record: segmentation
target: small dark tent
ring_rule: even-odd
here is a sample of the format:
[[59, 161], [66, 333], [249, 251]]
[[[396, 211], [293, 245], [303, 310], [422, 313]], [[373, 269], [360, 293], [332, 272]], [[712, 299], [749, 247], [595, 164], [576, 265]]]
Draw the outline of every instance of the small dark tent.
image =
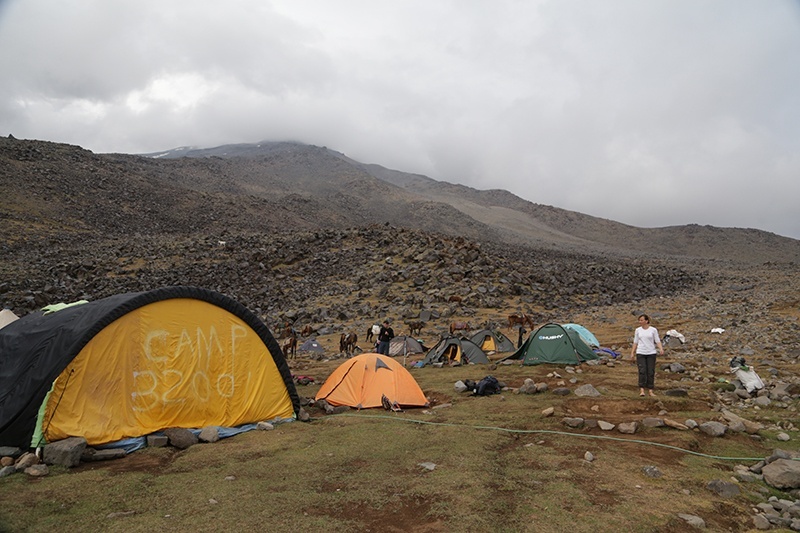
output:
[[145, 292], [121, 294], [91, 302], [62, 306], [56, 312], [36, 311], [0, 329], [0, 445], [28, 447], [50, 442], [72, 436], [83, 436], [91, 446], [149, 434], [170, 427], [196, 428], [208, 426], [234, 427], [265, 420], [293, 419], [299, 410], [299, 398], [280, 348], [265, 324], [241, 304], [222, 294], [194, 287], [169, 287]]
[[324, 349], [314, 337], [305, 341], [298, 349], [298, 351], [305, 352], [316, 352], [320, 353], [325, 351]]
[[546, 363], [557, 364], [579, 364], [585, 361], [599, 359], [598, 355], [582, 341], [578, 332], [565, 328], [558, 324], [550, 323], [541, 327], [531, 334], [521, 347], [514, 353], [502, 360], [522, 360], [522, 365], [533, 365]]
[[495, 332], [488, 329], [484, 329], [474, 334], [469, 339], [478, 346], [485, 352], [511, 352], [516, 350], [516, 347], [513, 342], [499, 331]]
[[427, 353], [422, 361], [423, 365], [438, 363], [453, 364], [488, 364], [490, 361], [485, 353], [474, 343], [471, 340], [454, 336], [446, 336], [441, 340], [432, 348]]

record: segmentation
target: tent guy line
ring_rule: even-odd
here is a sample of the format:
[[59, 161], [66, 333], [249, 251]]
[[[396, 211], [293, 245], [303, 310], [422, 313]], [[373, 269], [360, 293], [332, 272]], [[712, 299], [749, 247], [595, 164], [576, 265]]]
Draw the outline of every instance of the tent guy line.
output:
[[[593, 435], [579, 434], [562, 431], [550, 430], [527, 430], [506, 428], [494, 426], [485, 426], [439, 422], [434, 422], [394, 416], [342, 413], [334, 416], [338, 417], [345, 416], [360, 418], [366, 418], [392, 420], [426, 425], [467, 428], [526, 434], [547, 434], [564, 436], [616, 441], [617, 442], [643, 444], [671, 449], [684, 453], [715, 460], [756, 461], [763, 460], [763, 457], [728, 457], [705, 454], [666, 444], [638, 439], [630, 439], [599, 435]], [[800, 457], [793, 460], [800, 461]]]

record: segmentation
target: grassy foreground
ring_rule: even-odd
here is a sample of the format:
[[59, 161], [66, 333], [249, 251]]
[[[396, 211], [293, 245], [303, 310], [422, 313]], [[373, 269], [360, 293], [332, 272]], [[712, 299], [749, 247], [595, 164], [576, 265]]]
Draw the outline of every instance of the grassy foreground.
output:
[[[711, 531], [749, 531], [753, 505], [774, 492], [761, 482], [741, 483], [742, 495], [724, 500], [705, 487], [713, 479], [731, 480], [735, 464], [749, 465], [789, 443], [780, 443], [766, 430], [759, 439], [741, 433], [713, 439], [695, 431], [642, 427], [634, 436], [597, 429], [569, 429], [561, 421], [568, 415], [618, 423], [653, 416], [702, 421], [716, 419], [708, 384], [692, 388], [687, 398], [638, 398], [634, 366], [624, 362], [611, 367], [583, 365], [574, 375], [561, 367], [477, 366], [410, 370], [436, 408], [407, 410], [401, 413], [371, 410], [327, 416], [311, 407], [312, 422], [283, 424], [271, 431], [254, 431], [210, 444], [200, 444], [183, 451], [166, 448], [145, 449], [113, 462], [84, 464], [73, 470], [52, 467], [50, 476], [34, 479], [20, 474], [0, 479], [0, 531], [74, 530], [79, 531], [224, 531], [243, 529], [274, 531], [424, 531], [494, 531], [585, 532], [608, 531], [651, 532], [685, 531], [689, 526], [676, 515], [683, 513], [701, 516]], [[507, 392], [486, 398], [453, 391], [458, 379], [479, 379], [489, 373], [516, 388], [528, 377], [554, 386], [591, 383], [603, 394], [597, 398], [560, 397], [549, 391], [532, 396]], [[308, 362], [302, 372], [321, 381], [342, 361]], [[680, 385], [659, 371], [656, 382], [660, 389]], [[320, 385], [299, 386], [301, 396], [312, 397]], [[650, 478], [642, 469], [655, 465], [663, 476]], [[783, 416], [767, 409], [758, 415], [764, 420]], [[548, 406], [556, 410], [551, 417], [541, 415]], [[594, 455], [594, 461], [584, 460], [587, 451]]]

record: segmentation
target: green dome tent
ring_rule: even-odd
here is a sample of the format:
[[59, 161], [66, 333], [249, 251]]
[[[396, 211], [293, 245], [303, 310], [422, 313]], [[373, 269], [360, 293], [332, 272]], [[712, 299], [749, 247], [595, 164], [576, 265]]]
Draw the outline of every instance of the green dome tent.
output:
[[566, 329], [558, 324], [550, 323], [541, 327], [531, 334], [522, 346], [514, 353], [502, 360], [522, 360], [522, 365], [533, 365], [546, 363], [572, 365], [600, 358], [581, 339], [580, 335], [574, 330]]

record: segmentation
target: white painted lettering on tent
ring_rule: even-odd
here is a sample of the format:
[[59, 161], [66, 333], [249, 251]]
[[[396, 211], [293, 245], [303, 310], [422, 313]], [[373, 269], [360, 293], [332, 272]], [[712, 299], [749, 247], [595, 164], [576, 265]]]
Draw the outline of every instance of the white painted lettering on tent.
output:
[[541, 335], [538, 338], [541, 340], [555, 340], [559, 339], [563, 337], [563, 333], [558, 335], [553, 335], [549, 336]]

